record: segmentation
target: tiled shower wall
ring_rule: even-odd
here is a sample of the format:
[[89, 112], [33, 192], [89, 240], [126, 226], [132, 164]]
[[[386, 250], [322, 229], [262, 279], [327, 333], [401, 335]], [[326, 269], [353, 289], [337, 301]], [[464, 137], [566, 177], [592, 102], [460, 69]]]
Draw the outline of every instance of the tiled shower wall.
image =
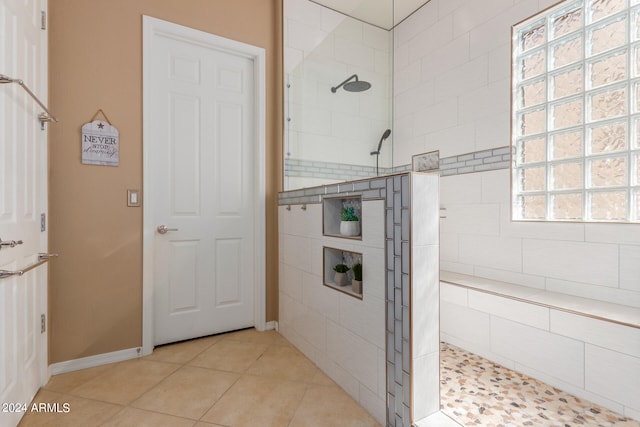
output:
[[[439, 314], [438, 177], [405, 173], [387, 177], [286, 192], [279, 195], [279, 215], [281, 252], [280, 307], [280, 331], [377, 418], [380, 422], [392, 427], [407, 427], [439, 410]], [[354, 302], [353, 298], [322, 286], [322, 273], [318, 265], [323, 244], [363, 253], [363, 300]], [[356, 194], [362, 195], [362, 242], [322, 236], [320, 204], [323, 197], [348, 196]], [[376, 360], [383, 356], [375, 377]], [[421, 262], [411, 262], [413, 256]]]
[[[284, 0], [285, 94], [285, 160], [292, 160], [290, 170], [296, 170], [295, 162], [309, 160], [340, 165], [346, 158], [352, 163], [365, 166], [373, 172], [368, 177], [375, 176], [376, 157], [369, 154], [375, 149], [385, 129], [391, 126], [391, 32], [351, 18], [307, 0]], [[365, 92], [353, 93], [340, 89], [334, 94], [330, 89], [340, 84], [353, 74], [357, 74], [360, 80], [370, 82], [372, 86]], [[328, 183], [326, 179], [320, 182], [303, 175], [285, 175], [285, 188], [299, 188]], [[383, 146], [380, 157], [380, 166], [391, 166], [391, 151], [388, 140]], [[342, 164], [343, 170], [337, 180], [364, 178], [359, 174], [354, 174], [347, 178], [343, 177], [350, 167]]]
[[[394, 73], [394, 164], [399, 165], [410, 163], [413, 154], [440, 150], [440, 158], [470, 155], [508, 147], [510, 143], [510, 30], [512, 25], [554, 4], [556, 0], [523, 1], [507, 0], [431, 0], [395, 29]], [[640, 226], [627, 224], [518, 222], [510, 221], [510, 177], [508, 168], [460, 175], [463, 171], [441, 173], [441, 202], [447, 217], [441, 221], [441, 268], [563, 293], [640, 307]]]

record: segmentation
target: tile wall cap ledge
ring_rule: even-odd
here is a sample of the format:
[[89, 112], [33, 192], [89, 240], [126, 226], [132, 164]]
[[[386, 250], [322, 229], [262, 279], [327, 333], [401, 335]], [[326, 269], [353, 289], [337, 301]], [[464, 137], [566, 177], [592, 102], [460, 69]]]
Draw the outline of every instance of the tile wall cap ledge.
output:
[[543, 290], [480, 277], [440, 270], [440, 282], [518, 301], [595, 319], [633, 328], [640, 329], [640, 309], [633, 307], [576, 296]]

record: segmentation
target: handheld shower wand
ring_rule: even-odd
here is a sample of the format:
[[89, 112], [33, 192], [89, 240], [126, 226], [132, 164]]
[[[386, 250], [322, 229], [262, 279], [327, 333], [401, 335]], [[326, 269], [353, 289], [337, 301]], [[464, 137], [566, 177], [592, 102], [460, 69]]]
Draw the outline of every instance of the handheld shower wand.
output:
[[379, 160], [379, 156], [381, 148], [383, 141], [387, 139], [390, 135], [391, 134], [391, 130], [390, 129], [386, 129], [383, 134], [380, 140], [376, 151], [372, 151], [369, 155], [376, 155], [376, 175], [379, 176], [379, 164], [378, 166]]

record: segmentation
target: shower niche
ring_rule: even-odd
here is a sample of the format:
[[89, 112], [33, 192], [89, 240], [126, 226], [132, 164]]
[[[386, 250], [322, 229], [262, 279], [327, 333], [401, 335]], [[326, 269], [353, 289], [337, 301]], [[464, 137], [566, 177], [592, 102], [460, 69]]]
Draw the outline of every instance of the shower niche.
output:
[[359, 196], [336, 197], [332, 198], [327, 197], [323, 198], [323, 236], [335, 237], [358, 240], [362, 240], [362, 198]]
[[[363, 299], [363, 285], [361, 273], [362, 271], [363, 258], [362, 253], [359, 253], [346, 250], [328, 247], [323, 247], [323, 265], [324, 277], [323, 284], [328, 287], [332, 288], [351, 296], [359, 299]], [[336, 266], [344, 266], [347, 270], [343, 272], [337, 271]], [[358, 264], [360, 271], [358, 274]]]

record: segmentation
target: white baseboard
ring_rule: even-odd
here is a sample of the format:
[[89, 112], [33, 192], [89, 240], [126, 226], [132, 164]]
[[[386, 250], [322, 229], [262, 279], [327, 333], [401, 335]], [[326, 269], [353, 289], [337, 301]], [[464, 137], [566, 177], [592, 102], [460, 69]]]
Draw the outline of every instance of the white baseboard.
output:
[[49, 369], [52, 375], [55, 375], [64, 373], [98, 366], [132, 359], [142, 356], [142, 348], [133, 348], [107, 353], [81, 358], [50, 365]]
[[277, 321], [270, 321], [265, 324], [265, 330], [273, 330], [278, 331], [278, 326], [279, 326]]

